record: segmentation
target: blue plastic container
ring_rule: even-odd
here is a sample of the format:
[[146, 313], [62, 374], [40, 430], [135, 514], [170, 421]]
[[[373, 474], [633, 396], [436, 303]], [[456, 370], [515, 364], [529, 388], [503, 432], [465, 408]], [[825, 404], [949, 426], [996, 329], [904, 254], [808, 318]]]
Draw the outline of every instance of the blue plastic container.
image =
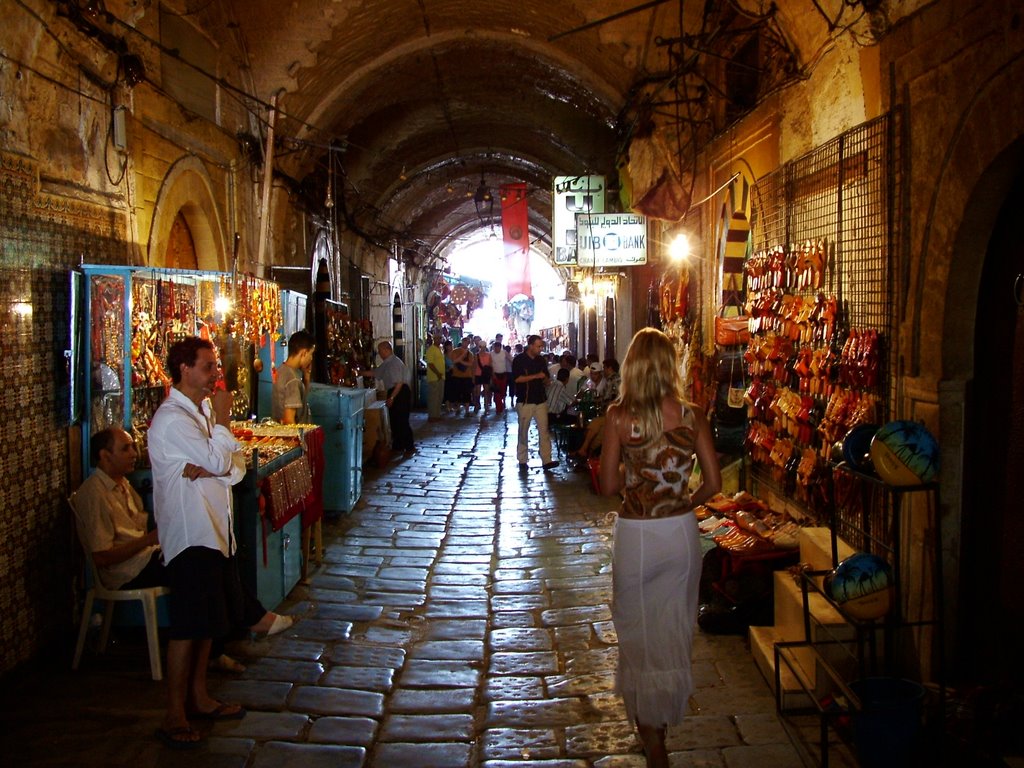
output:
[[854, 742], [862, 768], [905, 768], [912, 765], [921, 724], [922, 706], [925, 690], [919, 683], [904, 679], [879, 677], [862, 679], [851, 683], [850, 687], [861, 701], [863, 710], [853, 715]]

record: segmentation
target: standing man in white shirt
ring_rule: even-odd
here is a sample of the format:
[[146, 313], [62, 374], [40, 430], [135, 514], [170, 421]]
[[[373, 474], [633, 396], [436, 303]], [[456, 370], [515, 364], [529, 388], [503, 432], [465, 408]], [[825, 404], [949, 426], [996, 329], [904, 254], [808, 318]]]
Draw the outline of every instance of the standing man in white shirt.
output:
[[212, 638], [226, 635], [230, 627], [229, 592], [229, 558], [236, 546], [233, 536], [231, 486], [241, 480], [245, 471], [239, 445], [230, 431], [231, 392], [215, 388], [221, 376], [213, 344], [203, 339], [189, 336], [170, 347], [167, 367], [174, 385], [154, 416], [147, 436], [154, 483], [154, 508], [161, 549], [172, 591], [169, 604], [170, 626], [167, 659], [169, 694], [164, 724], [156, 734], [170, 748], [196, 747], [203, 736], [189, 725], [189, 719], [233, 719], [245, 716], [243, 707], [218, 701], [208, 693], [206, 673]]
[[393, 346], [390, 342], [384, 341], [378, 344], [378, 353], [382, 360], [381, 365], [369, 370], [356, 371], [357, 375], [372, 376], [385, 387], [387, 395], [386, 401], [392, 432], [392, 449], [397, 452], [401, 451], [407, 459], [416, 452], [414, 444], [414, 437], [409, 420], [412, 401], [408, 370], [403, 361], [394, 354]]
[[499, 334], [491, 346], [491, 362], [493, 371], [492, 386], [492, 393], [497, 415], [503, 414], [506, 409], [506, 399], [508, 387], [508, 375], [511, 369], [511, 359], [501, 343], [501, 334]]

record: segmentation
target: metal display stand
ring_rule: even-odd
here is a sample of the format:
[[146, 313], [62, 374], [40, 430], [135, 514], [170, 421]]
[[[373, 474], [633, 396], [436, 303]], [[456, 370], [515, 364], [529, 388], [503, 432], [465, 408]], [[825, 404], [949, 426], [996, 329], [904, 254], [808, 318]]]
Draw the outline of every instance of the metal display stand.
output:
[[[878, 532], [871, 530], [871, 517], [865, 508], [862, 520], [863, 540], [889, 551], [893, 573], [893, 591], [890, 610], [884, 618], [877, 620], [858, 619], [845, 611], [842, 605], [834, 601], [823, 583], [827, 570], [802, 570], [800, 581], [803, 604], [804, 639], [775, 643], [775, 686], [777, 710], [781, 714], [814, 714], [820, 718], [820, 751], [822, 768], [828, 767], [828, 728], [839, 719], [864, 713], [864, 704], [848, 682], [853, 672], [861, 679], [878, 674], [893, 676], [899, 674], [895, 657], [897, 633], [904, 628], [934, 626], [936, 657], [936, 678], [939, 694], [939, 713], [944, 712], [946, 695], [944, 665], [942, 534], [937, 483], [897, 487], [884, 483], [880, 478], [857, 471], [841, 464], [835, 470], [848, 472], [871, 488], [882, 491], [890, 502], [888, 540], [892, 543], [886, 546]], [[902, 503], [905, 495], [924, 492], [929, 495], [929, 511], [933, 516], [933, 605], [931, 618], [911, 621], [904, 618], [901, 561], [903, 552], [902, 521]], [[816, 619], [810, 607], [811, 597], [815, 593], [821, 596], [843, 619], [852, 631], [852, 637], [836, 631]], [[785, 707], [782, 694], [782, 668], [784, 664], [813, 703], [810, 707]], [[798, 653], [813, 655], [816, 670], [815, 681], [809, 680], [797, 658]], [[838, 565], [837, 524], [834, 507], [831, 534], [833, 565]], [[821, 674], [834, 693], [822, 701]]]

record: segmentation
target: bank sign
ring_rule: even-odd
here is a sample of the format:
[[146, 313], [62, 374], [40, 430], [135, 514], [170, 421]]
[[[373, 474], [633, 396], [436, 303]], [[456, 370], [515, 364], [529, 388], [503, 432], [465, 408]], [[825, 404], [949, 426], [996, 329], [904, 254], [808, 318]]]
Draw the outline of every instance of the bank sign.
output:
[[605, 209], [605, 177], [598, 175], [585, 175], [581, 176], [556, 176], [553, 181], [552, 198], [552, 242], [555, 265], [575, 265], [577, 261], [577, 246], [576, 215], [583, 213], [602, 213]]
[[580, 213], [576, 218], [578, 265], [582, 267], [618, 267], [643, 265], [647, 263], [647, 222], [645, 216], [632, 213], [600, 213], [590, 214]]

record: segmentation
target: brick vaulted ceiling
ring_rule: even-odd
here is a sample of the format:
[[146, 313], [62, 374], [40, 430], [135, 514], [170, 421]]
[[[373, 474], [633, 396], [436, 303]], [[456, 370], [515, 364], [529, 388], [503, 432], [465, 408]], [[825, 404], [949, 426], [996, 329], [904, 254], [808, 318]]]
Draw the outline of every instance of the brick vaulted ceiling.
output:
[[[492, 190], [506, 181], [526, 181], [535, 199], [531, 209], [534, 232], [545, 232], [552, 175], [592, 172], [613, 175], [617, 153], [628, 136], [637, 89], [666, 78], [674, 63], [664, 40], [700, 28], [707, 12], [705, 2], [611, 0], [228, 0], [248, 50], [254, 84], [260, 99], [278, 94], [278, 133], [308, 142], [298, 151], [283, 153], [278, 164], [297, 179], [324, 173], [327, 144], [334, 144], [350, 205], [382, 225], [433, 246], [479, 223], [469, 198], [483, 174]], [[716, 0], [707, 6], [739, 6], [735, 0]], [[757, 7], [755, 0], [744, 0], [743, 6]]]

